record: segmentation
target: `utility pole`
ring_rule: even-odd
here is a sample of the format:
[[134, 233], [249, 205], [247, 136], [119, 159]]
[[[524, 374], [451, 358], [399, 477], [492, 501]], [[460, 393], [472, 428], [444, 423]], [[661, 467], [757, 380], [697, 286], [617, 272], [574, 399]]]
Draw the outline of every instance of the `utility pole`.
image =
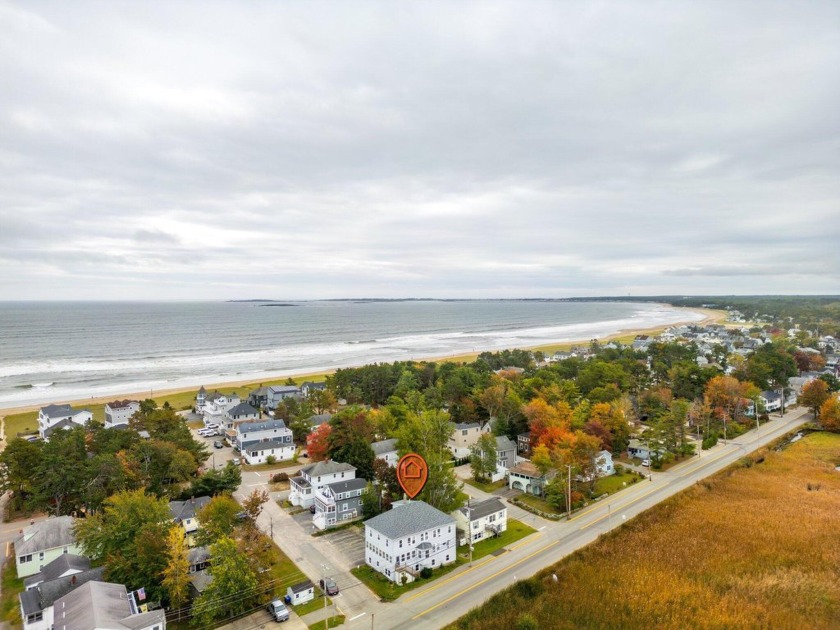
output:
[[571, 520], [571, 465], [567, 463], [568, 477], [567, 481], [568, 481], [566, 497], [567, 497], [567, 520]]
[[325, 620], [325, 628], [328, 630], [329, 626], [329, 617], [327, 611], [327, 570], [328, 568], [326, 564], [321, 564], [324, 570], [323, 589], [324, 602]]
[[471, 514], [472, 516], [471, 500], [468, 496], [468, 521], [467, 534], [469, 538], [469, 553], [470, 555], [469, 566], [472, 567], [473, 557], [473, 544], [472, 523]]

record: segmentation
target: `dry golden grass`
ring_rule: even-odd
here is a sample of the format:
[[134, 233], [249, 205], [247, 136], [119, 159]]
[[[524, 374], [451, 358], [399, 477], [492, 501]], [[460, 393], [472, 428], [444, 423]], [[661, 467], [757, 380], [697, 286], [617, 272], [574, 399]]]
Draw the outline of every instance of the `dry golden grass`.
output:
[[[665, 502], [535, 577], [500, 593], [453, 625], [457, 629], [542, 628], [645, 628], [718, 628], [840, 628], [840, 472], [834, 469], [840, 462], [840, 435], [820, 433], [809, 436], [780, 453], [764, 453], [764, 463], [726, 471]], [[537, 625], [529, 625], [523, 615], [530, 615]], [[555, 585], [550, 578], [552, 571], [560, 578]]]

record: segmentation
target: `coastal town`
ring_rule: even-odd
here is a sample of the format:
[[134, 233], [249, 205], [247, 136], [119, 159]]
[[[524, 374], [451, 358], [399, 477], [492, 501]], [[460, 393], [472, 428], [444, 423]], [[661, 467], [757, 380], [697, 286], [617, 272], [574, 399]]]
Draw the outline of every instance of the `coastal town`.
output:
[[[683, 470], [717, 457], [720, 466], [746, 450], [746, 434], [752, 449], [810, 420], [828, 429], [840, 428], [840, 338], [795, 324], [729, 310], [726, 322], [674, 326], [630, 339], [581, 344], [553, 352], [517, 350], [479, 354], [473, 362], [408, 362], [341, 369], [323, 379], [260, 384], [238, 393], [229, 387], [200, 387], [185, 406], [166, 401], [117, 399], [91, 409], [62, 404], [42, 406], [33, 425], [8, 438], [0, 462], [5, 519], [20, 531], [8, 530], [3, 597], [13, 599], [18, 627], [28, 630], [111, 628], [142, 630], [221, 626], [249, 628], [273, 619], [297, 627], [374, 626], [374, 614], [388, 628], [420, 620], [407, 602], [434, 591], [442, 598], [426, 610], [440, 612], [449, 580], [501, 555], [516, 558], [542, 537], [564, 535], [571, 520], [599, 514], [593, 525], [614, 527], [611, 506], [645, 485], [676, 484]], [[407, 453], [419, 453], [428, 465], [428, 480], [417, 499], [407, 499], [396, 477], [396, 462]], [[402, 613], [382, 611], [383, 602], [406, 602]], [[500, 590], [506, 583], [483, 577], [478, 583]], [[716, 469], [686, 471], [687, 480]]]

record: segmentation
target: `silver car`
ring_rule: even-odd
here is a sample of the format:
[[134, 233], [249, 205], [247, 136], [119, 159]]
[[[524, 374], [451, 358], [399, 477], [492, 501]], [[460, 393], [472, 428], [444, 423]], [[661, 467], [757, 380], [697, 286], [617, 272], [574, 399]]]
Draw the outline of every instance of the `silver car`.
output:
[[290, 616], [290, 613], [284, 602], [278, 598], [269, 603], [267, 606], [268, 611], [276, 622], [281, 622], [289, 620]]

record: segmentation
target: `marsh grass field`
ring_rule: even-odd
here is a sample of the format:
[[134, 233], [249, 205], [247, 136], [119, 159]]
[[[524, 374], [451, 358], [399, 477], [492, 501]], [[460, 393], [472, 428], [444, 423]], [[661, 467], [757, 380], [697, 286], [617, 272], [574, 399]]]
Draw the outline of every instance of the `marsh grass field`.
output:
[[493, 630], [500, 628], [625, 628], [629, 629], [740, 628], [840, 628], [840, 470], [840, 434], [814, 433], [779, 452], [762, 451], [668, 500], [532, 578], [518, 582], [461, 618], [450, 629]]

